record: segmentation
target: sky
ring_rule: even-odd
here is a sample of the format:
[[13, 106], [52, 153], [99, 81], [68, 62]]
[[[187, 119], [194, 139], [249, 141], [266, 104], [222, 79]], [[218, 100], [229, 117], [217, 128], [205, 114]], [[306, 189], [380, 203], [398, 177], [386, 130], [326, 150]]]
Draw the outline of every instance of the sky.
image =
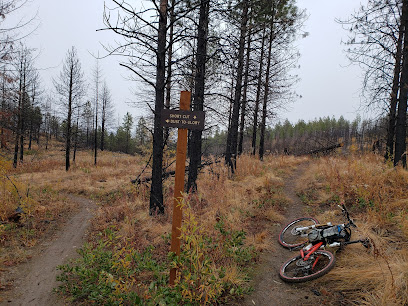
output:
[[[341, 41], [346, 39], [347, 33], [334, 19], [339, 18], [346, 18], [361, 5], [359, 0], [297, 0], [298, 6], [305, 10], [309, 17], [302, 29], [310, 34], [295, 43], [301, 54], [300, 67], [296, 72], [301, 79], [295, 90], [303, 97], [289, 105], [287, 111], [279, 114], [280, 119], [288, 118], [292, 123], [302, 119], [307, 121], [327, 116], [339, 118], [342, 114], [346, 119], [353, 120], [359, 112], [364, 119], [364, 115], [360, 110], [360, 99], [359, 94], [362, 82], [360, 69], [355, 66], [350, 66], [346, 58]], [[45, 0], [31, 0], [16, 16], [11, 16], [9, 21], [17, 20], [23, 16], [27, 19], [32, 16], [36, 16], [32, 27], [34, 31], [25, 41], [28, 46], [37, 49], [36, 67], [40, 69], [43, 85], [48, 92], [54, 90], [52, 79], [57, 77], [62, 68], [62, 64], [68, 50], [73, 46], [77, 48], [81, 63], [87, 79], [91, 80], [92, 71], [96, 62], [95, 55], [106, 56], [103, 46], [121, 38], [109, 31], [95, 31], [104, 27], [102, 20], [104, 0], [73, 0], [67, 1]], [[116, 109], [115, 122], [120, 124], [124, 115], [129, 112], [136, 118], [140, 117], [145, 110], [130, 107], [127, 102], [137, 101], [138, 97], [133, 94], [131, 88], [136, 84], [128, 80], [129, 74], [126, 68], [119, 66], [119, 57], [108, 57], [100, 60], [103, 77], [111, 90]]]
[[351, 65], [347, 59], [344, 51], [345, 47], [341, 42], [347, 40], [347, 32], [334, 19], [345, 19], [360, 7], [360, 0], [297, 0], [299, 8], [306, 9], [306, 13], [309, 17], [302, 29], [310, 34], [297, 42], [301, 57], [299, 62], [300, 68], [297, 72], [301, 79], [297, 87], [297, 93], [303, 97], [292, 104], [290, 112], [280, 115], [294, 122], [302, 118], [306, 121], [325, 116], [334, 116], [338, 118], [341, 114], [347, 119], [352, 120], [359, 114], [364, 118], [366, 114], [360, 110], [360, 90], [362, 86], [362, 73], [360, 67]]

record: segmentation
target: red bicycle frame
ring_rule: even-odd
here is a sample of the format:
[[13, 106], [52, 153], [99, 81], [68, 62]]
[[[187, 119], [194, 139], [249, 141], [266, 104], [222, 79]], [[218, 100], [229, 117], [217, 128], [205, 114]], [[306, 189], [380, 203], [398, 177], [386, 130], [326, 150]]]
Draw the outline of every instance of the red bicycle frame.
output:
[[308, 251], [307, 251], [306, 255], [302, 248], [300, 251], [301, 257], [302, 257], [304, 261], [308, 260], [311, 255], [320, 248], [323, 244], [323, 242], [320, 242], [315, 245]]

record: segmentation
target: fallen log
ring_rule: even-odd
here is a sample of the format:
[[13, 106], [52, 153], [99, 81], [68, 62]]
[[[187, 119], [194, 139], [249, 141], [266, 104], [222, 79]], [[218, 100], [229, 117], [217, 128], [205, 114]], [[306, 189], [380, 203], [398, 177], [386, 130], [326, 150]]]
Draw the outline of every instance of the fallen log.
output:
[[[140, 178], [134, 179], [136, 180], [131, 180], [131, 183], [134, 184], [149, 183], [152, 179], [151, 175], [150, 177]], [[218, 160], [214, 161], [210, 161], [202, 163], [198, 168], [199, 170], [207, 166], [214, 164], [220, 163], [221, 161], [222, 160]], [[175, 174], [175, 170], [171, 170], [173, 171], [168, 171], [163, 173], [162, 178], [162, 180], [164, 180], [171, 176], [174, 176]], [[189, 170], [189, 169], [188, 165], [185, 170], [186, 172], [187, 174]]]
[[322, 153], [326, 154], [340, 147], [343, 147], [344, 145], [343, 143], [340, 143], [330, 146], [314, 150], [306, 154], [310, 155], [314, 155], [317, 154]]

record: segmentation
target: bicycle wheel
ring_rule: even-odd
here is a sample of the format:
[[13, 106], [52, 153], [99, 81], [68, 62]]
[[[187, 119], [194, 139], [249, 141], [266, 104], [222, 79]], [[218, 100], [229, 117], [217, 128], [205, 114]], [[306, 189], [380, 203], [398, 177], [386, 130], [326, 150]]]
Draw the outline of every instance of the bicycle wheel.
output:
[[280, 269], [279, 275], [282, 280], [286, 282], [296, 283], [309, 281], [320, 277], [324, 275], [330, 271], [334, 267], [335, 261], [335, 257], [331, 252], [323, 250], [316, 250], [306, 261], [299, 255], [291, 259], [284, 263]]
[[311, 225], [318, 224], [318, 222], [315, 218], [307, 217], [302, 217], [292, 221], [285, 226], [281, 231], [279, 235], [279, 242], [283, 247], [288, 248], [292, 248], [300, 246], [308, 241], [307, 232], [302, 232], [296, 231], [296, 228], [309, 226]]

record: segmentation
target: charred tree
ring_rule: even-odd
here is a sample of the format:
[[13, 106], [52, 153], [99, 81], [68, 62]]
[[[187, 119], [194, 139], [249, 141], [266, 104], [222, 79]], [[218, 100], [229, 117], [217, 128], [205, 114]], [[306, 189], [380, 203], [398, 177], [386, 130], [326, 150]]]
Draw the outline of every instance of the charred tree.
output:
[[[210, 1], [208, 0], [201, 0], [200, 5], [198, 32], [197, 46], [196, 65], [195, 84], [192, 109], [195, 111], [203, 111], [204, 107], [205, 72], [207, 56], [207, 44]], [[198, 169], [201, 164], [202, 146], [202, 130], [193, 130], [191, 133], [189, 154], [190, 156], [189, 173], [188, 175], [187, 190], [195, 192], [197, 190], [197, 186], [196, 182], [198, 174]]]
[[102, 104], [101, 117], [101, 136], [100, 147], [101, 151], [104, 151], [105, 147], [105, 137], [107, 126], [108, 121], [112, 114], [113, 109], [112, 102], [112, 97], [109, 89], [106, 83], [107, 82], [105, 82], [102, 89], [102, 96], [101, 100]]
[[[241, 155], [243, 151], [243, 140], [244, 136], [245, 120], [246, 115], [247, 97], [248, 88], [250, 64], [251, 46], [251, 34], [249, 34], [247, 39], [246, 64], [244, 76], [243, 93], [242, 98], [241, 113], [241, 117], [239, 129], [238, 155]], [[251, 29], [251, 25], [249, 28]]]
[[149, 211], [150, 215], [160, 214], [164, 213], [162, 182], [163, 146], [163, 129], [161, 126], [161, 111], [164, 106], [165, 80], [166, 43], [167, 22], [168, 0], [160, 0], [159, 15], [159, 23], [157, 41], [156, 73], [155, 92], [154, 124], [153, 141], [153, 153], [152, 174], [152, 178], [150, 198], [150, 204]]
[[266, 27], [264, 27], [262, 35], [261, 53], [259, 63], [258, 75], [257, 80], [258, 80], [257, 85], [255, 104], [255, 105], [252, 134], [252, 155], [256, 155], [257, 130], [258, 126], [258, 120], [259, 108], [261, 97], [262, 77], [264, 69], [263, 67], [264, 63], [264, 53], [266, 37]]
[[402, 45], [404, 34], [403, 24], [401, 22], [399, 29], [398, 39], [396, 48], [394, 73], [392, 87], [388, 118], [388, 122], [386, 144], [386, 152], [384, 157], [386, 161], [392, 158], [394, 153], [395, 133], [396, 116], [399, 88], [401, 67], [402, 53]]
[[74, 108], [84, 94], [85, 92], [82, 69], [77, 54], [75, 47], [72, 47], [67, 53], [63, 66], [58, 79], [54, 80], [54, 85], [58, 94], [62, 97], [62, 107], [66, 113], [66, 128], [65, 159], [65, 168], [67, 172], [70, 167], [70, 155], [72, 131], [72, 116]]
[[[260, 160], [263, 160], [264, 152], [265, 137], [265, 133], [267, 113], [267, 107], [269, 95], [270, 85], [270, 75], [272, 56], [272, 45], [274, 38], [274, 22], [272, 18], [270, 29], [269, 41], [267, 61], [267, 66], [265, 76], [264, 93], [263, 102], [262, 115], [262, 119], [260, 129], [260, 135], [259, 156]], [[273, 12], [274, 15], [274, 9]]]
[[76, 155], [78, 142], [79, 126], [79, 107], [78, 110], [76, 121], [74, 137], [74, 145], [73, 160], [72, 158], [74, 164], [76, 160]]
[[97, 58], [96, 65], [94, 71], [94, 75], [95, 89], [94, 87], [95, 93], [95, 112], [94, 133], [94, 165], [96, 166], [97, 165], [97, 161], [98, 141], [98, 124], [99, 104], [99, 88], [101, 80], [101, 70], [99, 65], [99, 61]]
[[395, 139], [395, 147], [394, 166], [401, 162], [404, 168], [408, 167], [407, 166], [406, 157], [406, 140], [407, 118], [407, 110], [408, 88], [408, 0], [403, 0], [401, 22], [404, 28], [403, 58], [401, 74], [400, 91], [400, 95], [398, 105]]
[[249, 0], [243, 0], [242, 3], [243, 7], [241, 16], [240, 33], [238, 56], [237, 61], [238, 61], [237, 68], [236, 84], [235, 88], [230, 127], [228, 131], [225, 159], [226, 163], [230, 168], [232, 173], [235, 173], [236, 164], [237, 146], [238, 136], [239, 114], [241, 98], [242, 84], [244, 61], [245, 40], [246, 38], [247, 32], [248, 12]]
[[[23, 81], [22, 77], [20, 77], [19, 84], [18, 99], [17, 114], [17, 118], [15, 134], [14, 156], [13, 159], [13, 167], [16, 168], [17, 166], [18, 160], [18, 156], [19, 144], [21, 129], [22, 131], [21, 124], [21, 114], [22, 110], [23, 90]], [[23, 69], [23, 61], [21, 61], [20, 66], [20, 70], [22, 73]]]

